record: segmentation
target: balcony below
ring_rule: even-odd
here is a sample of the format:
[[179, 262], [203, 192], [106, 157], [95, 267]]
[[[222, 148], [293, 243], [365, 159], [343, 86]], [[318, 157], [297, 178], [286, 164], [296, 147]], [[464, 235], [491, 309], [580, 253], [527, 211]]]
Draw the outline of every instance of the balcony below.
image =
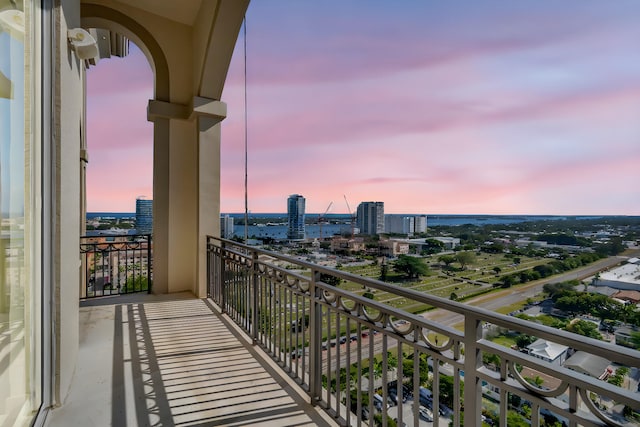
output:
[[254, 346], [235, 324], [222, 316], [216, 306], [208, 300], [195, 299], [191, 294], [152, 295], [134, 294], [83, 302], [80, 311], [80, 346], [76, 370], [71, 389], [63, 405], [49, 414], [47, 425], [52, 427], [76, 425], [87, 426], [147, 426], [264, 425], [328, 426], [337, 425], [323, 410], [310, 404], [309, 398], [258, 346]]

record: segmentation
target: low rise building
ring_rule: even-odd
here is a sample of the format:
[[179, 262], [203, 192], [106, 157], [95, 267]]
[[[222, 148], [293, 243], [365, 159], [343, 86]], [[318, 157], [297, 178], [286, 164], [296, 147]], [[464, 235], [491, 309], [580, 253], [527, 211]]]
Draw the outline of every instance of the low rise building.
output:
[[622, 301], [625, 303], [637, 304], [640, 303], [640, 290], [620, 290], [611, 295], [612, 298]]
[[560, 365], [566, 360], [568, 348], [567, 346], [555, 343], [542, 339], [538, 339], [527, 347], [528, 354], [537, 358], [548, 361], [550, 363]]
[[337, 237], [331, 238], [331, 245], [330, 247], [332, 252], [359, 252], [365, 250], [364, 238], [357, 237], [353, 238]]
[[611, 362], [605, 358], [590, 354], [583, 351], [577, 351], [566, 360], [563, 366], [586, 375], [603, 380], [607, 378], [613, 371], [610, 366]]
[[397, 257], [398, 255], [405, 254], [405, 255], [409, 253], [409, 244], [406, 242], [394, 240], [383, 240], [379, 242], [379, 255], [386, 256]]
[[602, 273], [598, 277], [594, 279], [592, 284], [595, 286], [605, 286], [621, 290], [640, 291], [640, 258], [630, 258], [627, 263], [621, 266]]

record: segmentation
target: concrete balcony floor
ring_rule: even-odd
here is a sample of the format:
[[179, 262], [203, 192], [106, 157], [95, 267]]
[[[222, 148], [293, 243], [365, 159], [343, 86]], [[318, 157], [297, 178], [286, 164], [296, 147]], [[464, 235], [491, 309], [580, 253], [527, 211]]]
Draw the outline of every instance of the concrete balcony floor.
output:
[[196, 299], [188, 293], [162, 296], [144, 295], [123, 296], [89, 301], [80, 308], [80, 346], [76, 370], [70, 392], [63, 405], [49, 413], [47, 425], [52, 427], [73, 426], [270, 426], [338, 425], [320, 409], [310, 405], [302, 390], [273, 364], [259, 348], [252, 346], [249, 340], [207, 300]]

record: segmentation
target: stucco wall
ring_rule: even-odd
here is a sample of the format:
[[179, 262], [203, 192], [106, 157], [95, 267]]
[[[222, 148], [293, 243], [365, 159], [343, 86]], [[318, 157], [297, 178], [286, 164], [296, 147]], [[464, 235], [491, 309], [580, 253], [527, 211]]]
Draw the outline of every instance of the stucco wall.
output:
[[62, 403], [69, 389], [75, 367], [78, 348], [79, 314], [79, 287], [80, 265], [79, 244], [80, 214], [80, 183], [78, 178], [80, 173], [80, 127], [83, 120], [83, 65], [69, 48], [67, 41], [67, 29], [78, 27], [80, 23], [79, 3], [74, 0], [60, 0], [59, 6], [56, 10], [56, 31], [59, 42], [58, 47], [54, 55], [58, 65], [55, 80], [55, 100], [54, 115], [56, 134], [54, 138], [56, 145], [55, 186], [56, 190], [55, 207], [56, 234], [55, 243], [55, 320], [56, 335], [54, 357], [56, 381], [55, 396], [57, 403]]

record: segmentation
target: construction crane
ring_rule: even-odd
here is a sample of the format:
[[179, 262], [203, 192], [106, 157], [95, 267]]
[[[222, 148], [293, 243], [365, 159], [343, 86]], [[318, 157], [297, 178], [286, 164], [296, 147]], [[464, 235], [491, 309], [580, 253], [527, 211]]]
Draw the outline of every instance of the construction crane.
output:
[[321, 241], [323, 237], [322, 232], [322, 225], [323, 221], [325, 218], [333, 203], [332, 200], [330, 203], [323, 214], [318, 216], [319, 232], [319, 238]]
[[353, 237], [354, 233], [355, 223], [356, 215], [352, 212], [345, 194], [343, 196], [347, 206], [350, 217], [351, 237]]

